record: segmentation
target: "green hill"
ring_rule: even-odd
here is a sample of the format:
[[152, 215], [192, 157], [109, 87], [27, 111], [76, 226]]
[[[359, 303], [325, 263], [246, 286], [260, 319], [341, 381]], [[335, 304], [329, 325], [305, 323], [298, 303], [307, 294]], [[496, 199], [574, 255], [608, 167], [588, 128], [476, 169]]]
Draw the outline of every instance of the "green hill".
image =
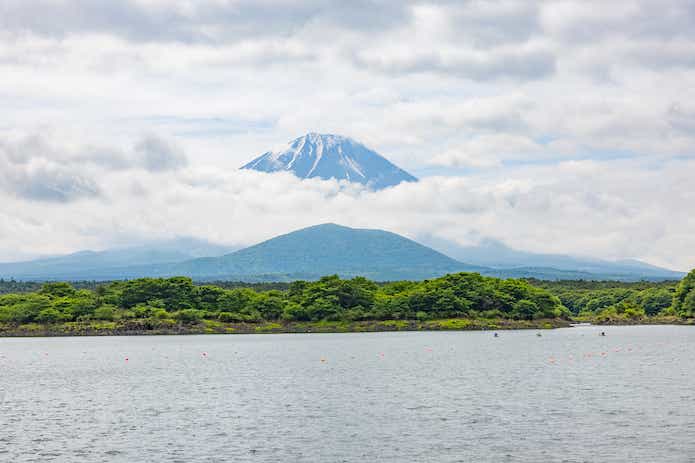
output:
[[300, 278], [311, 279], [330, 274], [337, 274], [344, 277], [363, 276], [377, 280], [422, 279], [439, 276], [452, 272], [485, 270], [484, 268], [467, 265], [400, 235], [380, 230], [357, 229], [331, 224], [323, 224], [295, 231], [221, 257], [194, 259], [162, 269], [167, 274], [175, 275], [182, 274], [204, 279], [236, 277], [275, 280], [283, 280]]

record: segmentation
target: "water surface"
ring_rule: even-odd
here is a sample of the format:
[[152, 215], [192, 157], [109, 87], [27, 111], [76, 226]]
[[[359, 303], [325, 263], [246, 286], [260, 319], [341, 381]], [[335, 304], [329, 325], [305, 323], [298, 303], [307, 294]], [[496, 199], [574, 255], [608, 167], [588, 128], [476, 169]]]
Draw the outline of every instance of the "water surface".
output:
[[133, 462], [378, 462], [695, 462], [695, 395], [692, 387], [695, 370], [695, 328], [671, 326], [573, 328], [548, 331], [503, 331], [497, 339], [489, 332], [423, 332], [395, 333], [35, 338], [0, 338], [0, 461]]

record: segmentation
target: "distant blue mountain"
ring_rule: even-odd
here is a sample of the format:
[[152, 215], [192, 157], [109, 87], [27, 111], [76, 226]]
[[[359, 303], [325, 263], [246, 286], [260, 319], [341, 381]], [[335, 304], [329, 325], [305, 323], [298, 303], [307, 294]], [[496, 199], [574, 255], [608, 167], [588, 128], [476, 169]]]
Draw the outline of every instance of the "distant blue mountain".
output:
[[599, 279], [622, 280], [657, 280], [680, 279], [686, 274], [635, 260], [608, 261], [606, 260], [557, 254], [534, 253], [516, 250], [497, 240], [485, 239], [475, 246], [462, 246], [450, 241], [427, 237], [421, 237], [422, 242], [454, 258], [475, 265], [489, 267], [503, 274], [515, 277], [535, 277], [543, 279]]
[[134, 246], [109, 249], [102, 251], [82, 251], [62, 256], [49, 257], [23, 262], [0, 263], [0, 278], [24, 280], [103, 280], [124, 278], [122, 269], [135, 266], [180, 262], [203, 256], [217, 256], [229, 253], [239, 248], [220, 245], [193, 238], [184, 237]]
[[310, 133], [292, 141], [282, 150], [266, 152], [241, 168], [273, 173], [271, 172], [287, 171], [302, 179], [313, 178], [346, 180], [363, 184], [374, 189], [381, 189], [396, 185], [402, 182], [415, 182], [416, 178], [367, 147], [349, 138], [336, 135]]

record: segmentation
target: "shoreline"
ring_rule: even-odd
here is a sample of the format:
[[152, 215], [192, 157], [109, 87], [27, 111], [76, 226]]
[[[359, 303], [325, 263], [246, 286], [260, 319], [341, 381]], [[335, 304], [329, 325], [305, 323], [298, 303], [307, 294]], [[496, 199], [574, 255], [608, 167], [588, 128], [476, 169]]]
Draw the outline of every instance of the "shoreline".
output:
[[585, 326], [655, 326], [659, 325], [680, 326], [695, 326], [695, 319], [689, 319], [673, 316], [652, 317], [639, 319], [622, 319], [618, 318], [614, 319], [588, 319], [584, 318], [571, 320], [570, 324], [589, 323]]
[[41, 324], [29, 324], [14, 326], [0, 324], [0, 337], [52, 337], [75, 336], [134, 336], [173, 335], [228, 334], [267, 334], [290, 333], [345, 333], [411, 331], [482, 331], [528, 329], [549, 329], [570, 327], [570, 321], [559, 319], [519, 320], [493, 319], [467, 319], [457, 318], [420, 321], [416, 320], [396, 320], [341, 322], [275, 322], [253, 323], [226, 323], [206, 320], [198, 324], [179, 324], [164, 326], [151, 324], [143, 320], [129, 320], [125, 322], [73, 322], [49, 325]]
[[327, 333], [393, 332], [398, 331], [495, 331], [525, 329], [545, 330], [571, 327], [572, 323], [587, 322], [594, 326], [667, 325], [695, 325], [695, 320], [683, 319], [676, 317], [655, 317], [650, 319], [630, 320], [575, 320], [553, 319], [525, 320], [493, 319], [466, 319], [462, 318], [429, 320], [396, 320], [341, 322], [275, 322], [253, 323], [226, 323], [207, 320], [197, 324], [157, 324], [145, 319], [120, 322], [73, 322], [49, 325], [43, 324], [8, 325], [0, 323], [0, 337], [56, 337], [89, 336], [140, 336], [173, 335], [229, 334]]
[[123, 336], [189, 335], [212, 334], [260, 334], [301, 333], [349, 333], [372, 332], [417, 331], [496, 331], [526, 329], [531, 330], [543, 330], [572, 327], [574, 323], [588, 323], [592, 326], [684, 325], [695, 325], [695, 320], [670, 316], [639, 319], [549, 319], [527, 320], [458, 318], [427, 320], [394, 320], [372, 321], [270, 322], [251, 323], [204, 320], [197, 324], [177, 323], [170, 320], [133, 319], [115, 322], [95, 321], [69, 322], [54, 324], [43, 324], [33, 323], [18, 325], [0, 324], [0, 338], [23, 337]]

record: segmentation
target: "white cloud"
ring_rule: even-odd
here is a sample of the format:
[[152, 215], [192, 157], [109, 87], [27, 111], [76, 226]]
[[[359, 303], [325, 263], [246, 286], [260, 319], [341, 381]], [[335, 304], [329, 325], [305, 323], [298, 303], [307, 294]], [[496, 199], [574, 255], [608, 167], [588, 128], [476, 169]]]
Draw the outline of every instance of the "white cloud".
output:
[[134, 150], [136, 154], [138, 163], [150, 172], [159, 172], [179, 169], [183, 167], [187, 164], [187, 158], [181, 149], [174, 145], [154, 135], [149, 134], [139, 140], [135, 146]]
[[0, 188], [9, 194], [29, 200], [61, 203], [100, 196], [103, 188], [98, 184], [101, 177], [112, 172], [135, 169], [143, 169], [150, 172], [160, 172], [173, 171], [183, 168], [187, 163], [187, 158], [181, 149], [173, 143], [151, 134], [140, 138], [130, 152], [121, 151], [117, 149], [89, 146], [72, 149], [58, 144], [53, 140], [38, 134], [32, 134], [11, 142], [0, 142]]
[[565, 148], [551, 142], [544, 145], [524, 136], [508, 134], [494, 134], [481, 135], [468, 140], [433, 157], [430, 163], [437, 165], [456, 167], [467, 167], [480, 168], [501, 167], [503, 160], [513, 160], [553, 158], [561, 157], [565, 152]]

